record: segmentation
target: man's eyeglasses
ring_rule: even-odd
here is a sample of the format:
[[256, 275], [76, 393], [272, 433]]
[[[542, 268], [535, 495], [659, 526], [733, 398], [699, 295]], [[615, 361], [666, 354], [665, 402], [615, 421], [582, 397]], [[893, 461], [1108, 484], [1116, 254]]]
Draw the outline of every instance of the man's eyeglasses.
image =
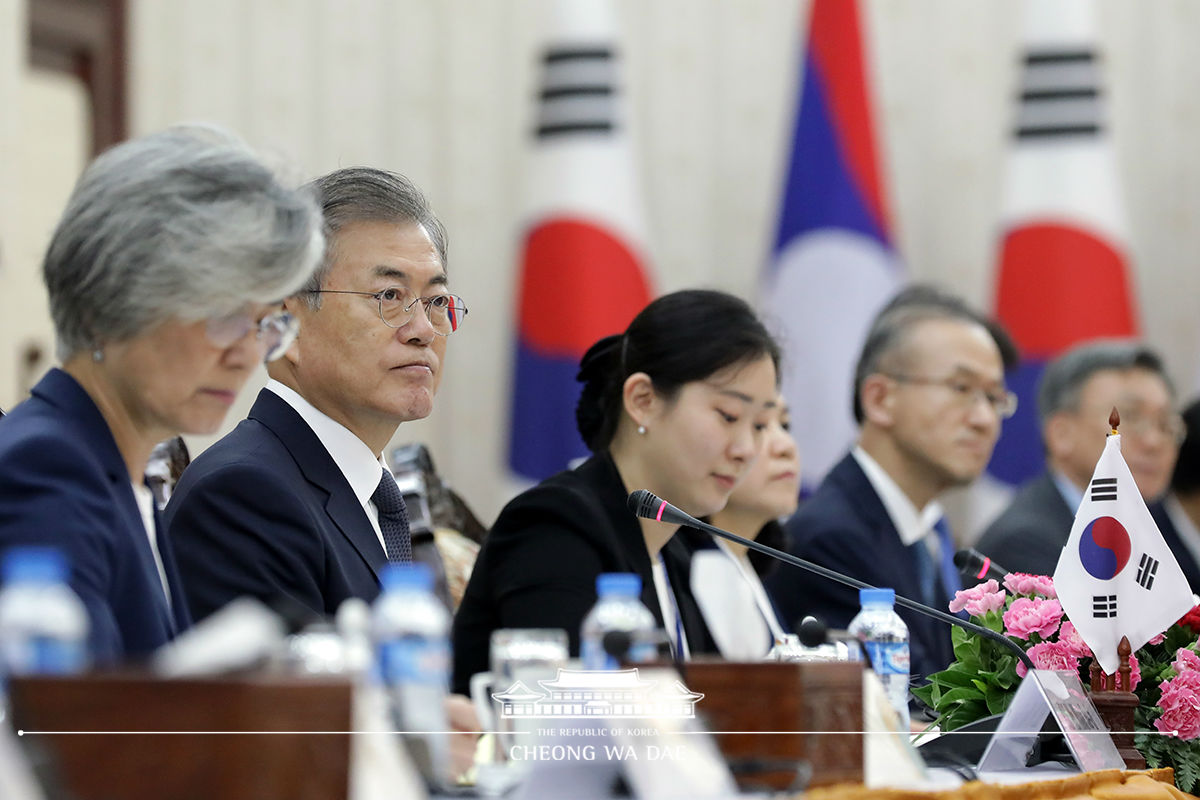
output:
[[960, 378], [951, 377], [938, 379], [911, 375], [882, 373], [887, 377], [899, 382], [923, 385], [940, 386], [950, 390], [962, 405], [969, 406], [982, 399], [988, 404], [1001, 420], [1010, 418], [1016, 413], [1018, 398], [1013, 392], [999, 388], [987, 388]]
[[214, 346], [224, 349], [231, 347], [254, 329], [257, 345], [263, 350], [263, 358], [264, 362], [275, 360], [283, 354], [295, 339], [299, 329], [299, 321], [288, 312], [281, 309], [267, 315], [256, 321], [251, 314], [244, 312], [237, 312], [225, 316], [208, 319], [206, 325], [206, 336]]
[[417, 297], [401, 287], [389, 287], [377, 292], [338, 290], [307, 290], [309, 294], [329, 293], [358, 295], [374, 298], [378, 303], [380, 319], [389, 327], [400, 328], [409, 321], [413, 308], [419, 303], [423, 305], [425, 313], [437, 335], [446, 336], [458, 330], [468, 310], [461, 296], [450, 294], [440, 294], [427, 297]]
[[1182, 443], [1186, 435], [1186, 427], [1181, 415], [1172, 412], [1157, 414], [1141, 411], [1136, 408], [1127, 410], [1118, 406], [1120, 414], [1120, 432], [1144, 436], [1152, 431], [1158, 433], [1178, 445]]

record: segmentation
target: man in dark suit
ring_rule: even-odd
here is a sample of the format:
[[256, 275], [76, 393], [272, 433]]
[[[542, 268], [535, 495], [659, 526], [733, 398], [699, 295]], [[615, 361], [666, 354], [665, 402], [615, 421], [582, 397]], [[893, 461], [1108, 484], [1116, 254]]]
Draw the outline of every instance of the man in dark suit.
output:
[[307, 287], [284, 304], [301, 322], [301, 333], [284, 357], [269, 365], [270, 382], [260, 393], [245, 422], [202, 454], [185, 470], [165, 514], [194, 617], [201, 619], [242, 594], [298, 606], [322, 616], [333, 614], [346, 597], [373, 599], [379, 591], [378, 572], [387, 561], [411, 559], [411, 541], [396, 483], [382, 462], [382, 452], [401, 423], [429, 416], [439, 382], [448, 338], [466, 309], [447, 289], [444, 230], [418, 189], [401, 176], [375, 169], [350, 167], [315, 180], [330, 236], [325, 262]]
[[[916, 286], [899, 293], [874, 319], [856, 369], [853, 404], [860, 431], [857, 445], [832, 471], [786, 525], [791, 553], [852, 576], [871, 585], [894, 588], [898, 594], [944, 609], [957, 587], [957, 573], [952, 564], [953, 544], [936, 499], [944, 490], [972, 482], [986, 466], [1004, 420], [1015, 411], [1015, 398], [1004, 386], [1004, 367], [1017, 356], [1006, 334], [955, 298], [928, 287]], [[813, 614], [832, 627], [845, 628], [860, 608], [856, 589], [791, 570], [777, 570], [767, 585], [785, 621], [794, 623], [806, 614]], [[911, 674], [922, 677], [946, 667], [952, 658], [949, 628], [945, 624], [897, 607], [910, 632]]]
[[1194, 594], [1200, 596], [1200, 400], [1195, 400], [1182, 413], [1185, 434], [1172, 475], [1170, 490], [1163, 502], [1152, 507], [1152, 512], [1161, 511], [1155, 517], [1163, 536], [1183, 571]]
[[1159, 355], [1143, 345], [1133, 341], [1103, 340], [1082, 343], [1049, 363], [1039, 384], [1038, 404], [1048, 471], [1020, 489], [1007, 509], [987, 528], [975, 547], [1008, 571], [1053, 575], [1078, 508], [1104, 446], [1110, 412], [1115, 406], [1121, 414], [1122, 454], [1162, 534], [1190, 579], [1198, 571], [1161, 502], [1170, 481], [1184, 427], [1175, 409], [1174, 392]]

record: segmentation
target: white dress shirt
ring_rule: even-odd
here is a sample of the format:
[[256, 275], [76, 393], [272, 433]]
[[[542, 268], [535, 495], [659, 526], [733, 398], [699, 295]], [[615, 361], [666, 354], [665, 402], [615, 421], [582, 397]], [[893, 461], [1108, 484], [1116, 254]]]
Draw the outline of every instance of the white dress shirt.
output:
[[944, 512], [939, 503], [933, 500], [919, 511], [890, 475], [862, 447], [856, 446], [852, 452], [854, 457], [882, 502], [905, 547], [922, 540], [930, 553], [935, 565], [940, 563], [940, 544], [937, 536], [928, 536]]

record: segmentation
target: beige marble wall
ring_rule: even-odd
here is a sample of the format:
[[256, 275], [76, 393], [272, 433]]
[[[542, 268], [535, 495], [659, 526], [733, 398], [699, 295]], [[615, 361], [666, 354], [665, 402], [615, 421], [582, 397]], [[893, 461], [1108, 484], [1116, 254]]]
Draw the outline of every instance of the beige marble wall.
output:
[[[535, 90], [533, 43], [542, 4], [528, 0], [130, 0], [132, 129], [136, 134], [189, 118], [215, 121], [296, 162], [305, 176], [359, 162], [406, 172], [425, 188], [451, 230], [451, 279], [472, 307], [468, 324], [453, 339], [438, 409], [430, 420], [403, 426], [396, 440], [422, 439], [432, 446], [440, 467], [488, 519], [509, 491], [503, 477], [515, 255], [518, 242], [524, 135]], [[664, 291], [701, 283], [752, 296], [770, 240], [807, 3], [793, 0], [620, 0], [628, 82], [658, 284]], [[989, 303], [1004, 153], [1017, 75], [1018, 4], [1007, 0], [869, 0], [865, 7], [877, 93], [883, 157], [898, 241], [913, 276], [944, 281], [977, 303]], [[1191, 56], [1200, 28], [1200, 2], [1098, 0], [1101, 42], [1107, 53], [1111, 116], [1131, 218], [1132, 248], [1147, 337], [1164, 352], [1180, 383], [1190, 388], [1200, 367], [1200, 225], [1200, 149], [1194, 142], [1200, 117], [1200, 64]], [[5, 382], [16, 326], [0, 320], [0, 398], [12, 392]], [[0, 0], [0, 37], [15, 39], [6, 25], [17, 18], [18, 0]], [[0, 210], [14, 208], [6, 179], [13, 167], [0, 162]], [[12, 123], [6, 102], [0, 118], [0, 147]], [[0, 59], [11, 60], [11, 48], [0, 45]]]

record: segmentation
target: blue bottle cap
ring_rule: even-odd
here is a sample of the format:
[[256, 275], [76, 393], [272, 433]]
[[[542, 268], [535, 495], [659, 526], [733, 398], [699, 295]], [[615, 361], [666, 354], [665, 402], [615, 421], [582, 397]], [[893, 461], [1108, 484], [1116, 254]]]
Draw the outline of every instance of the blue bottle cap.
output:
[[403, 590], [410, 590], [431, 591], [433, 587], [433, 572], [427, 564], [416, 562], [411, 564], [389, 563], [384, 566], [380, 573], [380, 582], [384, 591]]
[[4, 584], [17, 581], [45, 583], [64, 582], [68, 574], [67, 561], [59, 549], [51, 547], [32, 547], [15, 547], [8, 550], [4, 556], [2, 572]]
[[610, 595], [636, 597], [640, 596], [641, 590], [641, 579], [639, 575], [634, 573], [604, 573], [597, 576], [596, 583], [596, 588], [598, 596], [602, 597]]
[[895, 601], [895, 591], [891, 588], [875, 588], [873, 589], [860, 589], [859, 593], [861, 605], [884, 605], [893, 606]]

